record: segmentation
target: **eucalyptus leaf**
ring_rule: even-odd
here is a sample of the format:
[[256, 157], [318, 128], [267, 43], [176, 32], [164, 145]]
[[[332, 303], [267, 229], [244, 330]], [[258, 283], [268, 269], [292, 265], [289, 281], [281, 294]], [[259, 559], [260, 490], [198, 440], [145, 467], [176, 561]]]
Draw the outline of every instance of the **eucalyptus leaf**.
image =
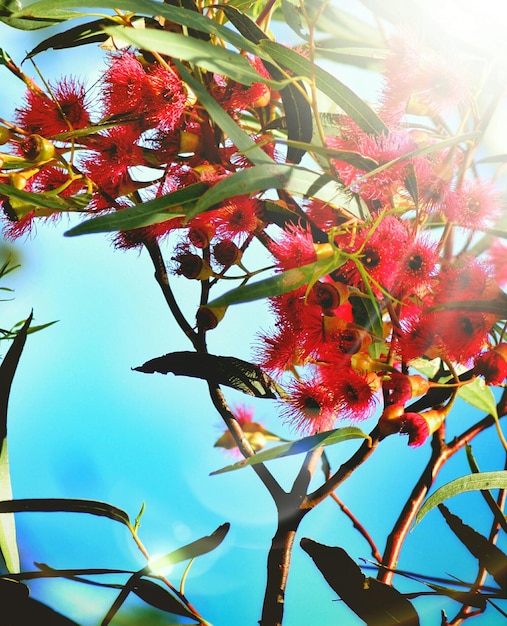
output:
[[[32, 320], [31, 312], [23, 325], [17, 333], [12, 343], [0, 364], [0, 499], [12, 499], [12, 490], [9, 465], [7, 438], [7, 419], [9, 398], [13, 380], [26, 340], [28, 330]], [[19, 554], [17, 544], [14, 516], [11, 512], [4, 516], [0, 516], [0, 550], [8, 571], [17, 574], [20, 570]]]
[[479, 410], [498, 419], [497, 406], [497, 402], [491, 388], [485, 384], [484, 379], [477, 377], [467, 384], [463, 386], [461, 386], [457, 395], [470, 405]]
[[472, 474], [455, 479], [436, 490], [424, 503], [418, 512], [414, 522], [414, 528], [425, 516], [425, 515], [439, 504], [452, 497], [466, 492], [496, 489], [507, 489], [507, 470], [484, 472]]
[[163, 556], [150, 562], [142, 571], [145, 575], [151, 572], [157, 572], [180, 562], [196, 558], [210, 552], [215, 549], [222, 543], [230, 529], [230, 523], [224, 523], [217, 528], [212, 534], [201, 538]]
[[365, 577], [360, 568], [342, 547], [325, 545], [308, 538], [303, 538], [300, 543], [301, 547], [313, 560], [315, 564], [329, 585], [339, 596], [347, 606], [369, 626], [419, 626], [419, 617], [414, 607], [407, 598], [393, 587], [370, 577]]
[[[306, 142], [312, 138], [313, 115], [304, 84], [300, 80], [296, 83], [290, 82], [278, 90], [282, 101], [285, 115], [284, 120], [288, 138], [290, 140]], [[244, 37], [257, 44], [268, 37], [249, 16], [232, 6], [224, 5], [222, 9], [228, 18]], [[289, 143], [287, 154], [287, 162], [299, 163], [306, 150]], [[274, 79], [280, 81], [284, 81], [285, 75], [277, 66], [264, 60], [264, 67]]]
[[257, 453], [253, 456], [242, 460], [232, 465], [227, 466], [211, 473], [211, 475], [216, 475], [244, 468], [245, 467], [255, 465], [276, 459], [303, 453], [316, 449], [322, 446], [328, 446], [357, 438], [369, 439], [369, 435], [365, 434], [362, 430], [356, 427], [346, 427], [320, 433], [297, 440], [279, 445]]
[[211, 383], [228, 386], [242, 392], [255, 397], [273, 399], [278, 394], [276, 382], [257, 366], [235, 357], [229, 356], [219, 356], [206, 353], [181, 351], [182, 352], [173, 352], [150, 360], [133, 370], [144, 373], [159, 373], [166, 374], [170, 372], [178, 376], [185, 376], [203, 379]]
[[273, 161], [227, 113], [219, 104], [208, 92], [200, 82], [195, 79], [182, 63], [175, 61], [176, 66], [182, 79], [188, 84], [198, 99], [200, 103], [207, 111], [212, 119], [231, 140], [235, 145], [239, 151], [243, 153], [252, 163], [257, 165], [269, 163], [273, 163]]
[[443, 504], [439, 504], [438, 507], [450, 528], [471, 553], [475, 557], [479, 560], [480, 565], [493, 577], [502, 590], [505, 598], [507, 594], [507, 555], [489, 540], [467, 524], [464, 524], [461, 518], [451, 513]]
[[148, 604], [162, 611], [191, 618], [196, 616], [192, 612], [188, 610], [184, 604], [173, 596], [168, 590], [155, 582], [147, 579], [141, 578], [132, 586], [132, 592]]
[[272, 164], [259, 165], [242, 170], [222, 179], [207, 191], [203, 195], [187, 216], [191, 217], [224, 200], [233, 196], [273, 189], [282, 189], [306, 197], [314, 197], [335, 206], [354, 218], [364, 220], [368, 212], [367, 206], [356, 196], [343, 190], [343, 186], [332, 177], [300, 166], [285, 164]]
[[330, 259], [324, 258], [303, 266], [290, 269], [263, 280], [241, 286], [225, 293], [209, 303], [209, 307], [220, 307], [273, 297], [296, 290], [304, 285], [311, 284], [323, 276], [335, 270], [348, 259], [337, 252], [335, 257]]
[[369, 106], [348, 87], [322, 68], [312, 64], [309, 60], [296, 52], [280, 44], [268, 40], [264, 40], [259, 43], [261, 50], [270, 54], [273, 60], [294, 72], [298, 76], [303, 76], [309, 79], [314, 75], [318, 89], [326, 95], [346, 113], [367, 133], [377, 135], [388, 132], [386, 125]]
[[[254, 54], [258, 51], [254, 45], [235, 31], [195, 11], [191, 11], [169, 3], [162, 3], [157, 0], [121, 0], [121, 10], [130, 11], [135, 15], [158, 16], [166, 19], [170, 22], [181, 25], [200, 32], [215, 36], [228, 42], [239, 49], [245, 50]], [[11, 19], [26, 19], [26, 22], [33, 21], [39, 29], [45, 25], [44, 20], [62, 21], [89, 16], [91, 14], [82, 12], [78, 13], [69, 10], [73, 8], [90, 9], [109, 9], [113, 11], [118, 8], [118, 0], [44, 0], [34, 3], [21, 10], [14, 13]], [[94, 15], [98, 11], [93, 11]]]
[[130, 528], [131, 526], [128, 515], [126, 512], [110, 504], [93, 500], [54, 498], [32, 498], [30, 499], [21, 499], [0, 501], [0, 514], [7, 513], [36, 512], [62, 512], [85, 513], [105, 517], [123, 524]]
[[175, 217], [187, 215], [190, 206], [197, 201], [208, 187], [205, 183], [195, 183], [184, 188], [143, 203], [104, 215], [98, 216], [77, 225], [64, 233], [65, 236], [76, 236], [80, 235], [140, 228], [163, 222]]

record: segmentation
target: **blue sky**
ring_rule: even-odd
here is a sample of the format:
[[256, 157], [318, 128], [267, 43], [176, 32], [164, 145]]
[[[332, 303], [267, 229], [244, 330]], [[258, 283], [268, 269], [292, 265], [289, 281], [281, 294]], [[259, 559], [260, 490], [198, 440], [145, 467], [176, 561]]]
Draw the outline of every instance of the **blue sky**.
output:
[[[160, 375], [146, 375], [130, 370], [150, 358], [190, 347], [168, 313], [146, 253], [115, 251], [107, 237], [99, 235], [68, 239], [61, 235], [68, 226], [65, 220], [56, 226], [39, 224], [33, 235], [17, 244], [23, 267], [4, 281], [15, 289], [14, 300], [2, 303], [2, 327], [27, 316], [33, 307], [36, 324], [59, 320], [52, 327], [29, 337], [14, 383], [9, 410], [9, 445], [14, 496], [88, 498], [110, 502], [135, 517], [144, 502], [146, 509], [139, 534], [152, 555], [161, 555], [209, 533], [225, 521], [231, 522], [231, 532], [218, 550], [195, 561], [185, 588], [191, 601], [212, 624], [222, 626], [256, 623], [260, 616], [267, 550], [276, 525], [274, 507], [255, 475], [249, 469], [219, 476], [208, 475], [232, 460], [212, 445], [221, 433], [220, 421], [208, 400], [205, 382]], [[90, 516], [27, 513], [16, 516], [24, 569], [32, 569], [34, 560], [57, 568], [80, 567], [142, 568], [145, 562], [125, 529], [109, 520]], [[299, 626], [314, 623], [325, 626], [344, 620], [349, 625], [361, 624], [336, 598], [297, 543], [304, 535], [326, 544], [345, 546], [354, 558], [371, 558], [368, 547], [331, 500], [324, 502], [303, 521], [296, 544], [287, 595], [286, 625]], [[429, 445], [411, 451], [402, 437], [390, 437], [338, 494], [371, 531], [382, 550], [385, 537], [429, 454]], [[475, 576], [474, 564], [434, 511], [409, 535], [400, 566], [440, 576], [447, 573], [469, 581]], [[52, 580], [34, 584], [32, 593], [85, 626], [99, 624], [117, 592]], [[262, 303], [232, 307], [209, 341], [210, 351], [251, 359], [256, 330], [271, 323]], [[92, 46], [80, 50], [44, 53], [37, 62], [46, 78], [69, 73], [90, 79], [102, 68], [102, 53]], [[480, 494], [455, 497], [449, 507], [480, 531], [487, 532], [489, 516]], [[46, 35], [20, 33], [0, 26], [1, 45], [16, 61]], [[486, 433], [475, 444], [481, 470], [500, 468], [494, 433]], [[11, 84], [9, 74], [1, 68], [3, 87], [0, 115], [8, 119], [22, 92], [19, 84]], [[255, 404], [259, 421], [280, 434], [291, 434], [278, 420], [274, 403], [258, 399]], [[301, 457], [271, 463], [274, 474], [289, 488]], [[175, 278], [175, 290], [192, 311], [198, 298], [198, 286]], [[442, 472], [438, 484], [468, 472], [463, 452]], [[464, 406], [452, 415], [451, 431], [460, 432], [477, 415]], [[344, 461], [358, 445], [352, 441], [328, 451], [334, 468]], [[472, 623], [493, 625], [505, 622], [491, 611]], [[238, 392], [226, 391], [231, 404], [253, 402]], [[440, 622], [435, 608], [422, 622], [429, 625]], [[448, 603], [448, 615], [453, 615], [459, 605]], [[417, 607], [427, 608], [431, 603], [417, 601]], [[374, 421], [360, 425], [368, 432]], [[417, 586], [402, 582], [404, 590]]]

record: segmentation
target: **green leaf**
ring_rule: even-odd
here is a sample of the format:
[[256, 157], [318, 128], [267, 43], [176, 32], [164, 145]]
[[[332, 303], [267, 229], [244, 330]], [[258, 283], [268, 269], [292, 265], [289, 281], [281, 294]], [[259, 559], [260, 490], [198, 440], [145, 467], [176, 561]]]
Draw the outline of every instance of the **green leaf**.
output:
[[[245, 50], [254, 54], [258, 52], [255, 46], [246, 39], [234, 31], [199, 13], [166, 3], [162, 3], [157, 0], [121, 0], [121, 9], [137, 15], [158, 16], [165, 18], [170, 22], [184, 26], [194, 30], [212, 35], [229, 42], [237, 48]], [[90, 14], [70, 12], [69, 9], [75, 7], [108, 9], [113, 10], [118, 7], [118, 0], [44, 0], [30, 5], [15, 14], [14, 17], [38, 20], [38, 28], [42, 27], [40, 20], [49, 18], [58, 21], [62, 21], [76, 18], [85, 17]]]
[[189, 37], [179, 33], [149, 29], [135, 29], [130, 27], [116, 26], [103, 29], [110, 36], [142, 49], [158, 52], [169, 56], [174, 59], [178, 59], [190, 62], [210, 72], [227, 76], [239, 83], [246, 85], [251, 85], [256, 82], [266, 83], [277, 89], [283, 86], [283, 82], [275, 81], [261, 77], [251, 65], [246, 57], [222, 47], [199, 39]]
[[82, 210], [82, 199], [84, 196], [86, 205], [89, 200], [88, 194], [84, 194], [76, 196], [61, 197], [53, 193], [46, 192], [29, 192], [17, 189], [10, 185], [0, 183], [0, 194], [8, 197], [26, 205], [31, 205], [34, 209], [41, 208], [57, 211]]
[[419, 619], [415, 609], [408, 599], [393, 587], [370, 577], [365, 577], [360, 568], [342, 548], [324, 545], [307, 538], [303, 538], [300, 543], [301, 547], [313, 560], [315, 564], [329, 585], [339, 596], [347, 606], [369, 626], [419, 626]]
[[322, 146], [293, 141], [289, 142], [296, 147], [300, 147], [306, 151], [321, 155], [347, 163], [361, 170], [368, 172], [373, 170], [378, 167], [379, 163], [369, 157], [363, 156], [358, 152], [354, 151], [333, 149]]
[[[507, 520], [502, 510], [493, 496], [490, 491], [482, 490], [481, 492], [485, 500], [493, 514], [496, 521], [503, 530], [507, 533]], [[472, 451], [472, 447], [468, 444], [466, 444], [466, 454], [470, 469], [474, 474], [479, 474], [480, 470], [475, 459]]]
[[131, 528], [130, 520], [126, 512], [110, 504], [98, 501], [92, 500], [57, 498], [35, 498], [31, 499], [20, 499], [4, 501], [0, 501], [0, 514], [5, 513], [36, 512], [61, 512], [84, 513], [105, 517], [123, 524]]
[[252, 163], [257, 165], [269, 163], [273, 163], [273, 161], [227, 113], [219, 104], [208, 92], [199, 81], [197, 81], [179, 61], [174, 61], [182, 80], [188, 84], [198, 99], [201, 105], [205, 108], [212, 119], [231, 140], [235, 145], [239, 151], [243, 153]]
[[221, 296], [209, 303], [208, 307], [220, 307], [273, 297], [296, 290], [304, 285], [311, 284], [321, 277], [334, 271], [348, 259], [337, 252], [335, 257], [328, 259], [322, 259], [300, 267], [290, 269], [260, 281], [242, 286], [227, 292]]
[[[32, 320], [32, 312], [17, 333], [3, 360], [0, 365], [0, 499], [12, 499], [12, 491], [9, 466], [7, 439], [7, 419], [9, 398], [13, 380], [26, 340], [29, 327]], [[13, 513], [0, 517], [0, 550], [9, 573], [18, 573], [20, 569], [19, 555], [18, 551], [14, 516]]]
[[495, 489], [507, 489], [507, 470], [500, 471], [484, 472], [473, 474], [458, 478], [446, 484], [435, 491], [424, 503], [418, 512], [414, 522], [414, 527], [420, 522], [427, 513], [439, 504], [452, 497], [466, 492]]
[[230, 197], [271, 189], [284, 189], [290, 192], [306, 197], [312, 197], [335, 206], [344, 211], [350, 216], [362, 220], [368, 215], [368, 209], [359, 197], [343, 190], [343, 185], [330, 176], [296, 165], [270, 163], [258, 165], [235, 173], [221, 180], [208, 190], [197, 203], [193, 210], [189, 212], [188, 217], [192, 217], [212, 206]]
[[41, 42], [28, 53], [25, 58], [29, 59], [40, 53], [51, 49], [60, 50], [91, 43], [103, 42], [107, 39], [108, 35], [104, 32], [103, 27], [111, 24], [111, 19], [104, 18], [85, 23], [59, 33], [48, 38]]
[[11, 17], [23, 7], [18, 0], [0, 0], [0, 21], [11, 27], [23, 30], [35, 30], [56, 24], [61, 20], [57, 19], [52, 20], [48, 17], [43, 15], [37, 22], [30, 19], [23, 19]]
[[470, 405], [489, 415], [491, 415], [497, 419], [498, 417], [496, 402], [492, 389], [484, 383], [484, 379], [477, 377], [472, 382], [460, 387], [457, 395]]
[[65, 236], [74, 236], [104, 232], [135, 229], [166, 221], [174, 217], [187, 215], [190, 206], [198, 200], [209, 186], [203, 183], [195, 183], [184, 188], [152, 200], [105, 215], [95, 217], [79, 224], [64, 233]]
[[276, 383], [264, 372], [257, 366], [232, 356], [219, 356], [206, 353], [181, 351], [167, 354], [150, 360], [133, 370], [145, 373], [159, 373], [166, 374], [170, 372], [178, 376], [185, 376], [203, 379], [211, 383], [228, 386], [254, 397], [272, 399], [276, 397], [277, 391]]
[[312, 64], [308, 59], [280, 44], [265, 39], [259, 43], [260, 50], [271, 55], [273, 61], [290, 69], [298, 76], [303, 76], [310, 79], [314, 74], [317, 88], [329, 97], [367, 133], [377, 135], [388, 132], [386, 125], [369, 106], [348, 87], [339, 81], [332, 75], [318, 66]]
[[[291, 83], [278, 90], [284, 107], [285, 123], [289, 140], [304, 142], [311, 140], [313, 122], [312, 111], [304, 84], [300, 81], [296, 84]], [[257, 44], [268, 37], [250, 17], [231, 6], [224, 5], [222, 9], [234, 26], [248, 39]], [[287, 154], [287, 161], [298, 163], [306, 151], [289, 142]], [[264, 65], [273, 78], [280, 81], [284, 80], [284, 73], [273, 64], [264, 61]]]
[[346, 427], [320, 433], [273, 447], [258, 453], [253, 456], [215, 471], [210, 475], [217, 475], [275, 459], [308, 452], [322, 446], [328, 446], [352, 439], [356, 439], [360, 438], [369, 439], [369, 435], [365, 434], [362, 430], [356, 427]]
[[182, 561], [193, 559], [210, 552], [215, 549], [222, 543], [230, 528], [230, 523], [224, 523], [217, 528], [211, 535], [203, 537], [178, 549], [150, 562], [142, 571], [144, 575], [154, 572], [155, 573]]

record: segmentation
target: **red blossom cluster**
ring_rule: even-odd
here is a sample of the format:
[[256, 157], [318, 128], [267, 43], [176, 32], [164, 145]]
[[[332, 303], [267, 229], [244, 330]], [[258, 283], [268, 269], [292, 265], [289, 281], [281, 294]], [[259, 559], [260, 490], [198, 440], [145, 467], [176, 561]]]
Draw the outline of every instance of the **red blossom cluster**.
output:
[[[239, 263], [254, 237], [267, 247], [280, 274], [327, 258], [337, 260], [332, 269], [309, 278], [304, 285], [269, 299], [276, 325], [260, 336], [258, 363], [284, 387], [281, 415], [303, 433], [311, 434], [332, 429], [337, 419], [360, 420], [369, 417], [383, 404], [379, 423], [383, 437], [394, 432], [408, 433], [410, 445], [419, 445], [444, 422], [449, 406], [428, 406], [426, 412], [412, 412], [407, 406], [414, 397], [424, 396], [435, 383], [411, 371], [414, 359], [441, 359], [457, 388], [462, 382], [453, 371], [459, 364], [492, 385], [502, 384], [507, 374], [507, 352], [499, 313], [476, 305], [501, 299], [499, 284], [505, 284], [504, 247], [498, 242], [479, 259], [467, 250], [475, 232], [494, 223], [502, 207], [493, 184], [475, 175], [466, 143], [446, 141], [444, 125], [431, 125], [445, 109], [465, 107], [469, 87], [452, 65], [418, 49], [413, 39], [392, 41], [378, 113], [388, 128], [384, 133], [369, 133], [344, 114], [336, 116], [336, 133], [322, 138], [331, 156], [325, 169], [347, 193], [355, 194], [365, 208], [364, 219], [353, 218], [340, 206], [309, 197], [300, 202], [286, 192], [275, 199], [261, 193], [234, 196], [186, 222], [180, 215], [156, 224], [121, 232], [114, 238], [117, 247], [128, 248], [156, 240], [177, 229], [182, 235], [172, 256], [174, 273], [189, 279], [218, 282], [232, 266]], [[14, 123], [0, 134], [11, 150], [1, 155], [0, 181], [21, 190], [74, 199], [67, 210], [115, 211], [175, 192], [199, 181], [208, 187], [251, 164], [222, 133], [182, 79], [170, 59], [126, 50], [112, 53], [99, 84], [100, 97], [92, 99], [78, 80], [64, 79], [43, 91], [30, 82], [24, 105], [16, 111]], [[282, 109], [281, 97], [261, 81], [268, 73], [258, 58], [250, 61], [259, 74], [259, 82], [247, 87], [217, 74], [206, 76], [206, 89], [240, 126], [259, 130], [251, 135], [276, 162], [284, 159], [275, 149], [276, 134], [265, 129], [282, 127], [272, 122]], [[5, 234], [13, 238], [29, 230], [34, 218], [60, 215], [60, 211], [2, 195]], [[196, 324], [203, 332], [218, 325], [226, 309], [200, 307]], [[275, 220], [266, 209], [269, 203], [284, 207]], [[407, 123], [416, 113], [424, 121]]]
[[[106, 211], [119, 210], [182, 189], [193, 183], [201, 182], [211, 186], [223, 177], [249, 164], [230, 142], [219, 136], [208, 115], [167, 58], [157, 60], [148, 55], [124, 50], [110, 54], [108, 66], [96, 88], [100, 94], [93, 99], [75, 78], [64, 78], [50, 86], [47, 93], [29, 80], [24, 104], [15, 111], [14, 124], [3, 128], [0, 141], [10, 146], [10, 152], [1, 155], [0, 181], [24, 191], [41, 193], [53, 191], [63, 197], [86, 197], [85, 206], [70, 207], [66, 210]], [[241, 196], [227, 200], [207, 214], [185, 224], [189, 237], [188, 244], [207, 247], [210, 241], [240, 241], [263, 226], [259, 218], [260, 206], [255, 197]], [[271, 89], [260, 81], [248, 87], [214, 74], [209, 90], [222, 106], [235, 118], [248, 107], [269, 107]], [[42, 208], [4, 196], [0, 199], [4, 215], [4, 234], [12, 239], [30, 231], [34, 218], [41, 216], [55, 218], [62, 214], [58, 211]], [[162, 223], [119, 233], [114, 243], [121, 248], [137, 247], [147, 240], [157, 240], [172, 230], [184, 227], [182, 217], [175, 217]], [[259, 68], [259, 61], [252, 60], [252, 65]]]

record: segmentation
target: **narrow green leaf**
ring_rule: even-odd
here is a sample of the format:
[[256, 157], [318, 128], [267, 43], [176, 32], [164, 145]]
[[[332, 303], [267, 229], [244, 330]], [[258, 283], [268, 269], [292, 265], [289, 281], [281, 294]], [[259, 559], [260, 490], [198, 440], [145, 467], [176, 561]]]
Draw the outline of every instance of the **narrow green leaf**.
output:
[[478, 377], [469, 383], [461, 387], [458, 392], [458, 396], [470, 405], [479, 410], [498, 419], [496, 401], [492, 389], [484, 383], [484, 379]]
[[272, 399], [277, 396], [277, 387], [275, 382], [257, 366], [235, 357], [227, 356], [219, 356], [206, 353], [181, 351], [167, 354], [150, 360], [140, 366], [132, 369], [144, 373], [159, 373], [166, 374], [170, 372], [178, 376], [185, 376], [203, 379], [215, 384], [225, 385], [255, 397]]
[[0, 21], [13, 28], [16, 28], [22, 30], [35, 30], [50, 26], [57, 24], [60, 20], [51, 19], [47, 16], [42, 15], [39, 21], [27, 19], [14, 18], [12, 16], [22, 8], [22, 6], [19, 0], [0, 0]]
[[130, 27], [117, 26], [104, 28], [105, 32], [110, 36], [139, 48], [158, 52], [174, 58], [190, 62], [208, 71], [229, 77], [239, 83], [246, 85], [251, 85], [256, 82], [266, 83], [277, 89], [282, 87], [284, 83], [264, 78], [259, 75], [251, 65], [246, 57], [221, 47], [196, 38], [191, 38], [179, 33], [150, 29], [135, 29]]
[[[28, 192], [23, 190], [19, 190], [10, 185], [0, 183], [0, 194], [32, 206], [36, 209], [38, 207], [58, 211], [63, 211], [74, 210], [81, 207], [76, 204], [76, 199], [80, 206], [79, 196], [73, 197], [62, 197], [52, 193], [36, 192]], [[88, 198], [88, 194], [82, 194], [85, 196]]]
[[317, 88], [329, 97], [367, 133], [377, 135], [388, 132], [386, 125], [369, 106], [348, 87], [339, 81], [331, 74], [316, 65], [312, 65], [310, 61], [296, 52], [280, 44], [268, 40], [264, 40], [259, 43], [260, 49], [270, 55], [274, 62], [290, 69], [298, 76], [303, 76], [310, 79], [314, 74]]
[[[278, 90], [284, 107], [285, 118], [285, 126], [290, 141], [309, 142], [312, 136], [313, 115], [304, 84], [300, 81], [296, 84], [290, 83]], [[256, 44], [267, 38], [266, 33], [247, 15], [232, 6], [224, 5], [222, 9], [228, 18], [241, 34], [251, 41]], [[298, 164], [306, 151], [290, 142], [287, 153], [287, 161]], [[284, 73], [273, 64], [264, 61], [265, 68], [276, 81], [284, 81]]]
[[[0, 366], [0, 499], [12, 499], [12, 491], [9, 464], [7, 438], [7, 419], [9, 398], [13, 380], [25, 343], [32, 317], [32, 312], [16, 335]], [[0, 516], [0, 550], [8, 571], [17, 574], [20, 570], [19, 554], [17, 544], [14, 514]]]
[[206, 192], [202, 196], [193, 209], [189, 212], [188, 217], [192, 217], [212, 206], [230, 197], [272, 189], [284, 189], [290, 192], [306, 197], [314, 197], [337, 207], [355, 218], [362, 220], [368, 215], [368, 209], [360, 199], [353, 194], [344, 191], [344, 187], [331, 176], [296, 165], [270, 163], [258, 165], [235, 173], [221, 180]]
[[[493, 514], [496, 521], [505, 532], [507, 532], [507, 520], [503, 512], [489, 490], [482, 490], [481, 493]], [[472, 451], [472, 447], [468, 444], [466, 446], [466, 454], [470, 469], [475, 474], [479, 474], [480, 470]]]
[[[236, 32], [207, 17], [196, 11], [190, 11], [179, 6], [172, 5], [168, 3], [162, 3], [157, 0], [121, 0], [121, 9], [137, 15], [146, 15], [152, 17], [158, 16], [166, 18], [170, 22], [184, 26], [194, 30], [212, 35], [229, 42], [238, 49], [247, 51], [256, 54], [256, 46]], [[44, 0], [36, 2], [13, 14], [13, 18], [22, 18], [39, 20], [37, 28], [42, 28], [40, 20], [45, 19], [52, 19], [56, 21], [62, 21], [89, 16], [89, 14], [72, 12], [69, 10], [74, 7], [108, 9], [113, 10], [118, 8], [118, 0]]]
[[103, 27], [111, 23], [111, 20], [104, 18], [92, 21], [58, 33], [44, 40], [35, 47], [24, 58], [29, 59], [44, 51], [51, 49], [60, 50], [91, 43], [95, 43], [105, 41], [108, 36], [104, 31]]
[[126, 512], [110, 504], [98, 501], [78, 499], [52, 498], [34, 498], [32, 499], [21, 499], [4, 501], [0, 501], [0, 514], [5, 513], [38, 512], [62, 512], [85, 513], [105, 517], [123, 524], [130, 528], [131, 526], [128, 515]]
[[174, 217], [186, 215], [192, 205], [208, 189], [208, 185], [201, 183], [195, 183], [171, 193], [137, 205], [90, 219], [77, 225], [64, 233], [65, 236], [74, 236], [104, 232], [135, 229], [166, 221]]
[[181, 77], [190, 87], [198, 99], [201, 105], [205, 108], [212, 119], [231, 140], [235, 145], [239, 151], [243, 153], [252, 163], [257, 165], [269, 163], [273, 163], [273, 161], [227, 113], [219, 104], [208, 92], [199, 81], [197, 81], [179, 61], [175, 61], [175, 64]]
[[227, 292], [221, 296], [209, 303], [209, 307], [220, 307], [273, 297], [295, 290], [304, 285], [310, 284], [325, 275], [335, 270], [347, 260], [337, 252], [337, 258], [322, 259], [300, 267], [290, 269], [260, 281], [242, 286]]
[[359, 439], [357, 438], [369, 439], [369, 435], [365, 434], [362, 430], [356, 427], [346, 427], [320, 433], [273, 447], [258, 453], [253, 456], [215, 471], [210, 475], [216, 475], [232, 471], [271, 460], [308, 452], [322, 446], [328, 446], [352, 439]]
[[226, 536], [230, 528], [230, 523], [224, 523], [217, 528], [211, 535], [203, 537], [168, 554], [152, 561], [142, 571], [144, 576], [152, 572], [157, 572], [180, 562], [196, 558], [210, 552], [218, 547], [222, 542]]
[[339, 150], [311, 144], [293, 141], [289, 143], [306, 151], [326, 156], [326, 157], [347, 163], [361, 170], [368, 172], [378, 167], [379, 163], [369, 157], [363, 156], [359, 152], [346, 150]]
[[428, 512], [444, 501], [456, 495], [471, 491], [475, 491], [497, 489], [507, 489], [507, 470], [502, 471], [482, 472], [477, 474], [473, 474], [458, 478], [437, 489], [424, 503], [418, 512], [414, 522], [414, 527], [419, 523]]

